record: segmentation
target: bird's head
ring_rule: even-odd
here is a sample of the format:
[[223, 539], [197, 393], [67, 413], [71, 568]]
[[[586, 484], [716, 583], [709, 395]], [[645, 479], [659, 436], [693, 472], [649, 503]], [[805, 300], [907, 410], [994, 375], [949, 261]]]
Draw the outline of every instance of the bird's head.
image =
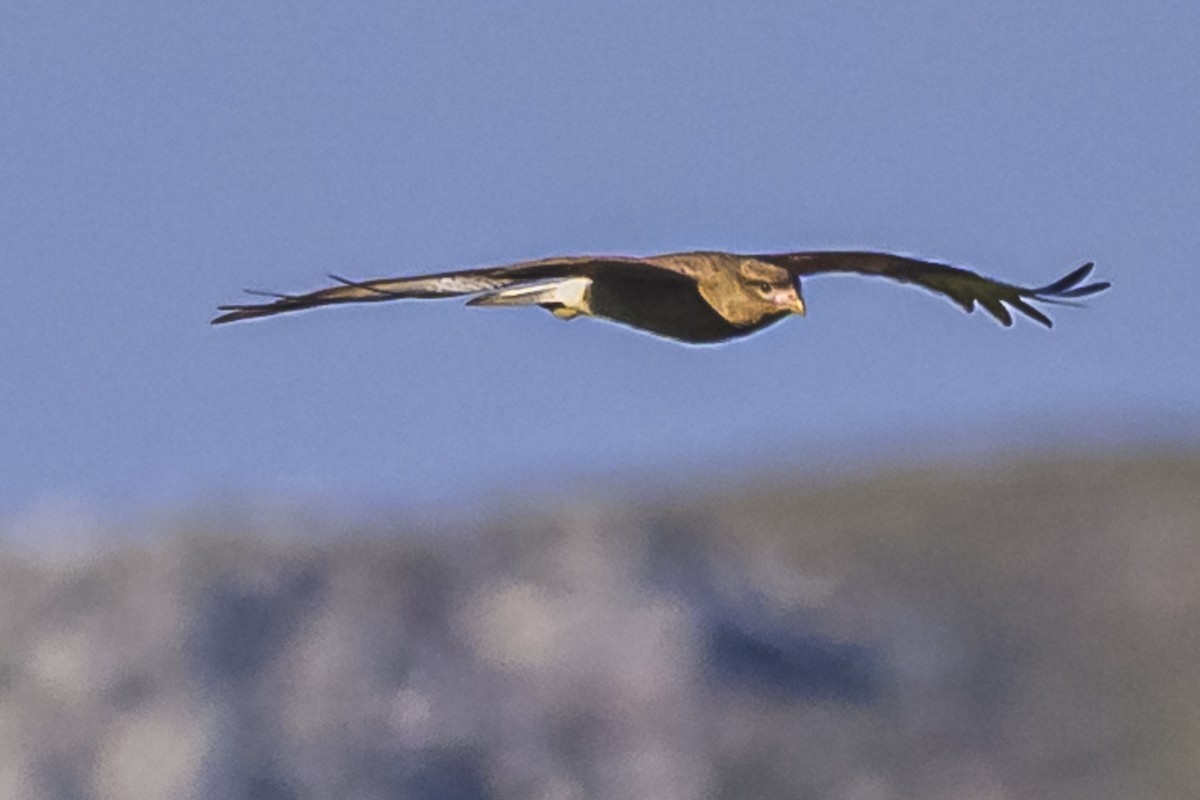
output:
[[791, 314], [806, 315], [806, 308], [802, 294], [799, 280], [785, 274], [782, 278], [778, 278], [773, 280], [766, 277], [757, 277], [749, 279], [747, 283], [749, 291], [759, 300], [765, 303], [769, 310], [776, 312], [782, 311]]
[[784, 268], [753, 259], [744, 259], [714, 272], [701, 281], [701, 292], [709, 303], [728, 320], [737, 325], [754, 325], [765, 319], [786, 314], [805, 314], [805, 307], [799, 284]]

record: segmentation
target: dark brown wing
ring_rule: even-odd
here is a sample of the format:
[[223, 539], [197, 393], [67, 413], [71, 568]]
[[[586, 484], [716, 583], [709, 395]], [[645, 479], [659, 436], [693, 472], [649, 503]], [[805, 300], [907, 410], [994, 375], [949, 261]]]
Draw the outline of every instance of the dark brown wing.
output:
[[1038, 288], [1025, 288], [986, 277], [962, 268], [885, 253], [832, 251], [822, 252], [761, 255], [755, 258], [786, 268], [795, 277], [834, 272], [848, 272], [866, 275], [878, 275], [902, 282], [914, 284], [947, 297], [970, 313], [977, 302], [1005, 326], [1010, 326], [1014, 319], [1006, 306], [1010, 306], [1050, 328], [1053, 321], [1027, 301], [1072, 305], [1071, 301], [1094, 294], [1109, 288], [1109, 281], [1080, 285], [1093, 269], [1093, 263], [1087, 263], [1055, 282]]
[[225, 313], [212, 320], [213, 325], [336, 304], [387, 301], [391, 300], [443, 298], [475, 294], [526, 282], [558, 277], [593, 276], [602, 271], [606, 265], [643, 264], [648, 271], [658, 269], [639, 260], [619, 257], [561, 257], [499, 266], [415, 276], [354, 281], [333, 275], [329, 276], [337, 285], [304, 294], [293, 295], [247, 290], [251, 294], [269, 296], [273, 301], [260, 304], [238, 304], [218, 306]]

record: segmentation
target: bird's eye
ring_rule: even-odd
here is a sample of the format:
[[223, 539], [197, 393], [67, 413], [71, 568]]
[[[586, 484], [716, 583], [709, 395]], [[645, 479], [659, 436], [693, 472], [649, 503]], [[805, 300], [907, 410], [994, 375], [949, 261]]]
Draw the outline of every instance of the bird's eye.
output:
[[765, 282], [760, 282], [755, 286], [761, 293], [765, 294], [769, 294], [773, 291], [773, 287], [769, 283]]

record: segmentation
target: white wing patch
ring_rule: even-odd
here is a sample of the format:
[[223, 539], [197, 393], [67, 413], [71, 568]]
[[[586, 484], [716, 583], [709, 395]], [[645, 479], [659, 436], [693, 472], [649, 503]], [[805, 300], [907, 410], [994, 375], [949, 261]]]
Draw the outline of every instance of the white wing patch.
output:
[[573, 277], [564, 279], [525, 284], [489, 292], [469, 300], [468, 305], [508, 306], [541, 305], [550, 307], [558, 316], [566, 318], [581, 314], [591, 314], [590, 301], [591, 277]]
[[453, 296], [498, 289], [512, 283], [512, 279], [507, 279], [480, 275], [461, 274], [432, 277], [422, 277], [372, 281], [366, 284], [380, 292], [405, 296], [421, 295], [426, 296]]

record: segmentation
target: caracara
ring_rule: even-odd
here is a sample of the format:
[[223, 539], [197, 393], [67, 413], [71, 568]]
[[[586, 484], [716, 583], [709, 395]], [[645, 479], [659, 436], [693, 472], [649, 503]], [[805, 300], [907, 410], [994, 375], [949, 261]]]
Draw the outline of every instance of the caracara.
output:
[[614, 321], [649, 333], [692, 344], [718, 343], [751, 334], [794, 314], [806, 313], [800, 280], [823, 273], [851, 273], [880, 276], [916, 285], [945, 296], [969, 312], [978, 303], [1005, 326], [1013, 324], [1010, 307], [1049, 327], [1052, 321], [1030, 302], [1066, 304], [1109, 288], [1109, 282], [1082, 284], [1094, 267], [1089, 262], [1047, 286], [1026, 288], [989, 278], [965, 269], [886, 253], [832, 251], [758, 255], [742, 255], [719, 252], [684, 252], [645, 257], [603, 256], [561, 257], [505, 265], [423, 275], [356, 281], [330, 275], [338, 285], [299, 295], [252, 292], [274, 298], [268, 303], [222, 306], [214, 324], [261, 317], [331, 304], [471, 296], [467, 304], [485, 306], [539, 305], [563, 320], [586, 315]]

